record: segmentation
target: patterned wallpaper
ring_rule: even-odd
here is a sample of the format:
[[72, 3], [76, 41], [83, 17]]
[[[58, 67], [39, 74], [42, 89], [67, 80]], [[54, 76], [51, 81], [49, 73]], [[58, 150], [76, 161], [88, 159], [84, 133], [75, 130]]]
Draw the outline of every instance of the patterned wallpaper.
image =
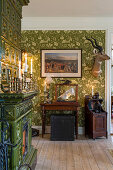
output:
[[[99, 92], [100, 96], [105, 99], [105, 64], [103, 61], [102, 66], [102, 73], [100, 77], [96, 78], [92, 76], [91, 72], [94, 61], [93, 51], [93, 47], [92, 47], [90, 42], [85, 39], [85, 35], [86, 36], [90, 38], [91, 36], [97, 39], [97, 41], [101, 46], [105, 47], [105, 31], [97, 30], [88, 30], [84, 31], [78, 30], [80, 31], [70, 30], [62, 30], [56, 31], [58, 30], [52, 31], [33, 31], [35, 30], [30, 31], [26, 30], [28, 31], [22, 31], [22, 49], [26, 49], [29, 53], [32, 53], [33, 57], [33, 70], [34, 82], [37, 83], [39, 94], [33, 101], [34, 107], [33, 121], [33, 125], [41, 125], [41, 115], [40, 104], [44, 99], [43, 95], [44, 93], [44, 81], [45, 79], [40, 77], [41, 63], [40, 49], [82, 49], [82, 78], [67, 78], [73, 82], [72, 83], [78, 84], [79, 88], [78, 93], [78, 98], [81, 108], [79, 112], [79, 126], [84, 126], [84, 99], [86, 94], [91, 94], [92, 86], [94, 86], [94, 92]], [[61, 80], [66, 78], [53, 78], [54, 82], [55, 83], [51, 85], [51, 90], [53, 93], [53, 99], [54, 97], [54, 84], [57, 83], [61, 83]], [[48, 113], [48, 125], [49, 123], [49, 119], [50, 113]]]

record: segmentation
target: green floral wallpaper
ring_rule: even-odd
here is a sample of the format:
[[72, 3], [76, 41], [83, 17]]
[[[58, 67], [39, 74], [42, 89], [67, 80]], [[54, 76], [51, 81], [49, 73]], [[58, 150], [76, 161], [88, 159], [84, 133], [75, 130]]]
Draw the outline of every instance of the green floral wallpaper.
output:
[[[94, 86], [94, 92], [98, 91], [101, 97], [105, 99], [105, 64], [103, 61], [102, 66], [102, 73], [100, 77], [96, 78], [92, 76], [91, 72], [94, 61], [93, 51], [93, 47], [92, 47], [90, 42], [86, 40], [85, 36], [89, 37], [90, 38], [91, 36], [97, 39], [97, 41], [101, 46], [105, 47], [105, 31], [97, 30], [88, 30], [84, 31], [78, 30], [80, 31], [70, 30], [62, 30], [56, 31], [58, 30], [52, 31], [36, 31], [33, 30], [29, 31], [22, 31], [22, 48], [27, 50], [30, 54], [31, 52], [33, 56], [33, 78], [35, 83], [37, 83], [38, 88], [39, 92], [38, 96], [33, 100], [34, 109], [33, 120], [33, 125], [41, 125], [41, 115], [40, 104], [44, 99], [43, 100], [44, 88], [44, 78], [40, 78], [41, 62], [40, 49], [82, 49], [82, 78], [67, 78], [73, 82], [74, 83], [78, 84], [79, 88], [78, 97], [81, 108], [79, 112], [79, 126], [84, 126], [84, 99], [86, 94], [91, 94], [92, 86]], [[54, 84], [56, 83], [60, 83], [62, 79], [67, 79], [65, 78], [53, 78], [54, 82], [55, 83], [51, 85], [51, 90], [53, 93], [53, 98], [54, 96]], [[48, 119], [50, 114], [51, 113], [48, 113]]]

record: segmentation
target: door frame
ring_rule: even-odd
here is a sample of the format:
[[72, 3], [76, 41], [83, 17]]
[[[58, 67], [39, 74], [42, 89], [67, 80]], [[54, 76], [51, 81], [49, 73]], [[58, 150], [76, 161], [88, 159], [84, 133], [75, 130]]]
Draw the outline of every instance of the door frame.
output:
[[[110, 60], [106, 61], [105, 62], [105, 109], [107, 112], [108, 113], [107, 118], [107, 127], [108, 135], [110, 135], [111, 125], [111, 59]], [[111, 50], [112, 46], [112, 45], [113, 29], [108, 29], [107, 31], [106, 29], [106, 34], [105, 41], [106, 39], [105, 44], [105, 54], [106, 52], [109, 57], [110, 55], [110, 59], [111, 58], [112, 52]]]

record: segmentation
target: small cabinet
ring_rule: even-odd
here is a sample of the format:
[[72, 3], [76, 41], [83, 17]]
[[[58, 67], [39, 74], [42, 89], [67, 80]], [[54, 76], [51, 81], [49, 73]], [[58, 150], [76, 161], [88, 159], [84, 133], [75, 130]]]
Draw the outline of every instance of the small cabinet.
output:
[[85, 135], [87, 135], [92, 138], [94, 139], [99, 137], [103, 137], [103, 136], [107, 138], [107, 112], [104, 111], [101, 106], [102, 99], [93, 99], [88, 96], [86, 96], [85, 99]]
[[111, 96], [111, 117], [113, 120], [113, 96]]

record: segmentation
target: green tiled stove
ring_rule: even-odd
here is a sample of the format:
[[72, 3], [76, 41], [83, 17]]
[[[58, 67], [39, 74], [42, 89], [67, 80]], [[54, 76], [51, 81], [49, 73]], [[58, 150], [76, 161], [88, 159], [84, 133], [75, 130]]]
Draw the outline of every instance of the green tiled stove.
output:
[[[8, 148], [8, 152], [6, 152], [3, 150], [0, 153], [0, 170], [3, 170], [4, 168], [4, 162], [6, 162], [5, 153], [8, 153], [7, 157], [9, 158], [7, 163], [8, 167], [5, 167], [5, 169], [12, 170], [18, 170], [19, 165], [27, 163], [33, 168], [33, 163], [36, 158], [36, 150], [32, 147], [31, 142], [31, 126], [32, 120], [31, 122], [32, 108], [32, 98], [37, 93], [31, 92], [21, 93], [19, 82], [21, 78], [19, 77], [21, 68], [19, 63], [24, 64], [22, 63], [21, 36], [21, 28], [22, 10], [22, 6], [28, 5], [29, 0], [0, 0], [0, 106], [2, 100], [3, 107], [1, 107], [5, 111], [1, 110], [0, 114], [3, 113], [3, 117], [2, 118], [6, 120], [9, 124], [9, 128], [7, 129], [6, 133], [3, 138], [3, 133], [1, 132], [4, 128], [4, 124], [0, 122], [0, 151], [3, 148], [7, 148], [2, 145], [9, 139], [10, 144], [13, 144], [12, 151], [10, 145]], [[2, 120], [0, 115], [0, 121]], [[5, 136], [5, 142], [3, 140]]]
[[10, 170], [18, 170], [20, 164], [29, 164], [34, 170], [37, 156], [37, 150], [33, 148], [31, 144], [32, 136], [31, 128], [32, 124], [32, 98], [37, 94], [34, 92], [28, 92], [30, 93], [10, 94], [4, 94], [6, 93], [0, 94], [0, 99], [3, 99], [4, 101], [3, 105], [4, 107], [4, 118], [7, 120], [9, 124], [9, 128], [7, 132], [6, 138], [10, 138], [10, 140], [11, 144], [16, 145], [17, 143], [17, 146], [13, 147], [12, 150], [12, 155], [11, 152], [10, 148], [10, 146], [8, 151], [10, 156], [10, 153], [11, 155], [10, 159], [9, 157], [9, 162], [8, 166]]

